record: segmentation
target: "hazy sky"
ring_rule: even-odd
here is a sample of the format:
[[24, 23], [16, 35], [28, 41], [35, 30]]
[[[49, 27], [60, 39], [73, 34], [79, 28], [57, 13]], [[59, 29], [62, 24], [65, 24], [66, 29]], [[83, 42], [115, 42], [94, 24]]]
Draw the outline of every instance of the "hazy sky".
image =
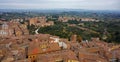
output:
[[0, 0], [0, 6], [1, 10], [2, 8], [17, 9], [58, 9], [62, 8], [71, 9], [83, 9], [98, 10], [120, 10], [120, 0]]

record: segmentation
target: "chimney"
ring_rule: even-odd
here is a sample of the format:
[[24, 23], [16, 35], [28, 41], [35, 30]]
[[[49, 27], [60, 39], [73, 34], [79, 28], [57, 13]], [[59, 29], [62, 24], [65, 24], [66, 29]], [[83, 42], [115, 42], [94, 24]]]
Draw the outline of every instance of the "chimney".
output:
[[70, 39], [71, 42], [76, 42], [77, 40], [77, 35], [72, 35]]
[[28, 46], [27, 48], [26, 46], [25, 51], [26, 58], [28, 58]]

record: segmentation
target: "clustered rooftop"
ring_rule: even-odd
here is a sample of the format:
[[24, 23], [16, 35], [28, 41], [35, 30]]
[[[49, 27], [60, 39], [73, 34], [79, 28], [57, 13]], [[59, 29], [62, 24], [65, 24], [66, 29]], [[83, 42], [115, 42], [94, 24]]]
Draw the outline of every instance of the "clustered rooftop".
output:
[[[91, 41], [84, 41], [82, 40], [78, 42], [77, 39], [77, 35], [72, 35], [70, 39], [70, 40], [62, 38], [57, 37], [59, 36], [55, 36], [48, 34], [41, 34], [29, 35], [29, 32], [27, 28], [27, 24], [21, 24], [18, 22], [10, 21], [12, 22], [0, 22], [3, 24], [0, 27], [0, 62], [111, 62], [115, 60], [120, 60], [120, 45], [116, 45], [111, 43], [107, 43], [103, 41], [99, 40], [99, 38], [92, 38]], [[40, 19], [45, 20], [45, 18], [43, 17], [39, 18], [34, 18], [30, 19], [30, 24], [35, 24], [35, 26], [37, 22], [33, 22], [33, 19]], [[41, 24], [46, 23], [50, 23], [51, 25], [55, 24], [52, 22], [38, 22]], [[50, 25], [45, 25], [45, 26], [49, 26]]]

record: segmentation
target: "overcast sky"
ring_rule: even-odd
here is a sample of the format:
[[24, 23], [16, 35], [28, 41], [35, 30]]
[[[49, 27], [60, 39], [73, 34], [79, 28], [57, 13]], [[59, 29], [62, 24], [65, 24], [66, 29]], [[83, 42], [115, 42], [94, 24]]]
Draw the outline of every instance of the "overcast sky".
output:
[[58, 9], [62, 8], [71, 9], [83, 9], [98, 10], [120, 10], [120, 0], [0, 0], [0, 9], [5, 9], [3, 8], [12, 9]]

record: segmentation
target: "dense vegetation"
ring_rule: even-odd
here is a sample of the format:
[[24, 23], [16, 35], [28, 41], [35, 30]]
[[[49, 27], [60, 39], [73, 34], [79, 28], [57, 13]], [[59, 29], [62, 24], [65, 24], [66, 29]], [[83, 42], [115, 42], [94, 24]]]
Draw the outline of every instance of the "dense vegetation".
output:
[[[107, 21], [109, 22], [84, 22], [85, 25], [83, 26], [85, 27], [93, 30], [100, 33], [100, 37], [101, 39], [106, 41], [109, 42], [115, 42], [120, 43], [120, 21], [118, 22], [111, 22]], [[103, 37], [107, 37], [107, 39], [103, 39]]]
[[[48, 34], [59, 36], [62, 38], [71, 38], [69, 37], [73, 34], [77, 34], [77, 35], [82, 37], [83, 40], [90, 40], [90, 38], [94, 37], [98, 37], [102, 40], [106, 41], [107, 42], [112, 42], [119, 43], [120, 39], [119, 36], [120, 38], [120, 31], [119, 27], [120, 27], [119, 25], [115, 25], [120, 23], [115, 23], [114, 25], [114, 22], [111, 26], [111, 23], [99, 22], [78, 22], [80, 23], [84, 23], [84, 27], [83, 25], [82, 27], [90, 29], [95, 31], [99, 33], [94, 33], [89, 31], [88, 29], [88, 31], [84, 30], [82, 30], [77, 27], [68, 26], [68, 23], [56, 22], [55, 21], [55, 25], [52, 26], [42, 27], [39, 29], [39, 33], [43, 33]], [[31, 28], [30, 31], [30, 33], [34, 34], [35, 33], [34, 30], [37, 29], [33, 24], [30, 28]], [[79, 26], [78, 24], [77, 26]]]
[[[67, 23], [57, 22], [56, 21], [55, 25], [52, 26], [42, 27], [39, 29], [39, 33], [43, 33], [48, 34], [59, 36], [62, 38], [70, 38], [71, 35], [76, 34], [79, 36], [81, 36], [83, 40], [87, 40], [86, 39], [88, 40], [92, 37], [100, 37], [99, 34], [95, 33], [90, 33], [92, 32], [82, 30], [76, 27], [72, 27], [67, 25]], [[33, 28], [29, 31], [32, 33], [36, 33], [33, 31]], [[33, 27], [34, 27], [35, 26], [30, 26]]]

